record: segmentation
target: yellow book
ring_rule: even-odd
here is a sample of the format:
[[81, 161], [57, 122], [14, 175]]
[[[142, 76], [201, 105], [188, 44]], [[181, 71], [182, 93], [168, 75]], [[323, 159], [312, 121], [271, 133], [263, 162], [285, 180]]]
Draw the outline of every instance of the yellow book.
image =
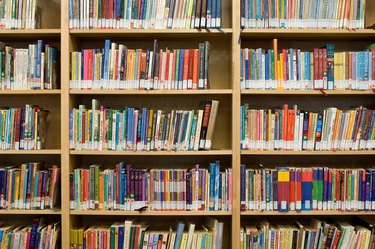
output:
[[182, 236], [180, 247], [180, 249], [186, 249], [188, 236], [188, 232], [184, 232]]
[[15, 173], [15, 181], [14, 196], [13, 195], [14, 199], [14, 203], [12, 204], [14, 208], [17, 208], [18, 210], [18, 206], [19, 190], [20, 176], [20, 172], [18, 169]]
[[245, 228], [241, 227], [240, 232], [240, 249], [244, 249], [244, 229]]
[[24, 181], [26, 166], [27, 165], [23, 164], [21, 166], [20, 183], [20, 189], [18, 201], [18, 205], [20, 209], [23, 209], [24, 207], [23, 199], [24, 197]]
[[[71, 80], [73, 83], [76, 79], [76, 53], [78, 52], [71, 52], [71, 71], [70, 69], [71, 73]], [[75, 85], [71, 85], [71, 87], [73, 86]]]

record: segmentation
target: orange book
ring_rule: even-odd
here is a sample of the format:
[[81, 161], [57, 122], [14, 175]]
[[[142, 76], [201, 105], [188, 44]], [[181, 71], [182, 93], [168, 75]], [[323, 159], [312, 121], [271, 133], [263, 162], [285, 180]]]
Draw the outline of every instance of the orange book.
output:
[[88, 208], [89, 194], [89, 170], [85, 169], [83, 172], [84, 179], [84, 183], [83, 187], [84, 191], [83, 202], [84, 200], [84, 206], [86, 210]]
[[183, 89], [187, 89], [188, 87], [188, 76], [189, 60], [189, 49], [184, 49], [184, 54], [183, 71]]
[[103, 210], [104, 208], [104, 177], [103, 172], [99, 172], [99, 210]]
[[292, 147], [294, 140], [295, 116], [295, 111], [293, 110], [288, 110], [288, 114], [287, 129], [287, 149], [292, 149]]
[[193, 54], [193, 64], [192, 81], [192, 87], [193, 89], [197, 89], [198, 81], [198, 56], [199, 54], [198, 49], [194, 49]]
[[340, 128], [341, 121], [342, 115], [342, 110], [337, 110], [336, 115], [334, 127], [334, 130], [332, 138], [332, 146], [333, 150], [336, 150], [338, 143], [334, 141], [338, 141], [338, 139]]
[[170, 53], [167, 49], [166, 55], [166, 59], [165, 74], [165, 78], [164, 78], [166, 83], [168, 84], [166, 87], [167, 89], [171, 89], [170, 88], [168, 81], [169, 83], [169, 69]]

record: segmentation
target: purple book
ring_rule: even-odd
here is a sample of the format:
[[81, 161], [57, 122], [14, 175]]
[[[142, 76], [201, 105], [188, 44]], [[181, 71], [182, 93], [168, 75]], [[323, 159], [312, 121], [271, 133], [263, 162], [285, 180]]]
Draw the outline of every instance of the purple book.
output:
[[141, 194], [141, 199], [139, 199], [143, 202], [147, 201], [146, 200], [146, 170], [142, 169], [144, 170], [141, 170], [141, 192], [140, 190]]
[[205, 210], [206, 208], [206, 192], [207, 176], [206, 172], [208, 172], [204, 169], [201, 169], [201, 177], [200, 184], [202, 189], [201, 194], [201, 201], [200, 210]]
[[192, 192], [193, 192], [191, 188], [192, 187], [191, 180], [191, 174], [192, 173], [188, 172], [186, 178], [186, 209], [188, 210], [192, 210]]

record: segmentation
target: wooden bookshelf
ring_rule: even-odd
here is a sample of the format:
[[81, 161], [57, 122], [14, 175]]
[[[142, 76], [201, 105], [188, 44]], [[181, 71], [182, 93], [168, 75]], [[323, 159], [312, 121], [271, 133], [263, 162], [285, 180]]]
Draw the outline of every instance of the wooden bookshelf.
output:
[[[42, 39], [53, 42], [61, 51], [61, 88], [57, 90], [40, 90], [0, 91], [2, 104], [35, 103], [50, 110], [51, 122], [48, 132], [50, 136], [45, 150], [17, 150], [0, 151], [0, 156], [12, 160], [23, 160], [29, 158], [42, 161], [45, 157], [50, 161], [59, 161], [61, 168], [61, 208], [54, 210], [0, 210], [0, 215], [9, 215], [22, 218], [26, 216], [49, 215], [57, 216], [61, 220], [62, 230], [61, 248], [69, 248], [70, 228], [81, 224], [83, 219], [95, 222], [94, 216], [106, 219], [108, 215], [121, 221], [130, 216], [146, 220], [175, 218], [191, 218], [200, 219], [206, 216], [213, 216], [224, 220], [227, 233], [224, 236], [232, 249], [240, 248], [239, 243], [241, 219], [252, 219], [258, 217], [277, 220], [281, 215], [297, 221], [297, 215], [312, 217], [364, 216], [374, 218], [375, 212], [331, 211], [289, 212], [283, 213], [275, 211], [268, 212], [240, 211], [240, 164], [253, 165], [266, 158], [274, 164], [281, 164], [286, 157], [310, 160], [320, 157], [322, 161], [338, 156], [351, 159], [351, 162], [361, 158], [375, 160], [375, 151], [240, 151], [240, 106], [246, 100], [251, 100], [262, 107], [277, 106], [279, 102], [296, 100], [308, 104], [319, 102], [317, 106], [365, 103], [375, 105], [374, 91], [358, 91], [344, 90], [322, 91], [282, 90], [240, 90], [240, 47], [269, 47], [274, 37], [290, 47], [312, 48], [329, 42], [338, 43], [340, 48], [364, 48], [375, 40], [375, 30], [363, 29], [359, 30], [299, 29], [240, 29], [240, 0], [223, 0], [223, 28], [209, 30], [203, 29], [181, 30], [162, 29], [156, 30], [117, 30], [111, 29], [69, 30], [69, 0], [40, 0], [42, 9], [42, 29], [28, 30], [0, 30], [0, 39], [23, 45]], [[158, 162], [183, 163], [186, 158], [188, 162], [224, 158], [232, 168], [233, 174], [232, 198], [233, 204], [232, 211], [92, 211], [69, 210], [69, 174], [83, 162], [87, 163], [100, 157], [102, 162], [116, 161], [123, 157], [127, 160], [147, 161], [147, 156]], [[216, 124], [214, 150], [208, 151], [136, 151], [78, 151], [69, 149], [69, 110], [83, 103], [88, 104], [91, 98], [105, 99], [101, 103], [119, 104], [150, 105], [196, 107], [202, 99], [207, 97], [219, 99], [221, 111]], [[104, 47], [104, 39], [112, 39], [119, 43], [135, 47], [149, 48], [155, 38], [160, 40], [159, 47], [195, 47], [200, 41], [209, 40], [212, 46], [209, 69], [211, 89], [205, 90], [152, 90], [148, 91], [126, 90], [69, 90], [70, 65], [70, 52], [84, 48]], [[368, 1], [366, 26], [375, 22], [375, 1]]]

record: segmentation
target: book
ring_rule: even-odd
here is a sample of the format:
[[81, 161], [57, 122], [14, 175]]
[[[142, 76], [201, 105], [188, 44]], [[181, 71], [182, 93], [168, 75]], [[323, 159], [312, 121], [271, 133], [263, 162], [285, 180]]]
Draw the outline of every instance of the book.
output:
[[35, 29], [40, 28], [41, 12], [39, 4], [39, 1], [35, 0], [23, 0], [21, 1], [2, 1], [0, 4], [0, 9], [2, 10], [0, 13], [0, 29]]

